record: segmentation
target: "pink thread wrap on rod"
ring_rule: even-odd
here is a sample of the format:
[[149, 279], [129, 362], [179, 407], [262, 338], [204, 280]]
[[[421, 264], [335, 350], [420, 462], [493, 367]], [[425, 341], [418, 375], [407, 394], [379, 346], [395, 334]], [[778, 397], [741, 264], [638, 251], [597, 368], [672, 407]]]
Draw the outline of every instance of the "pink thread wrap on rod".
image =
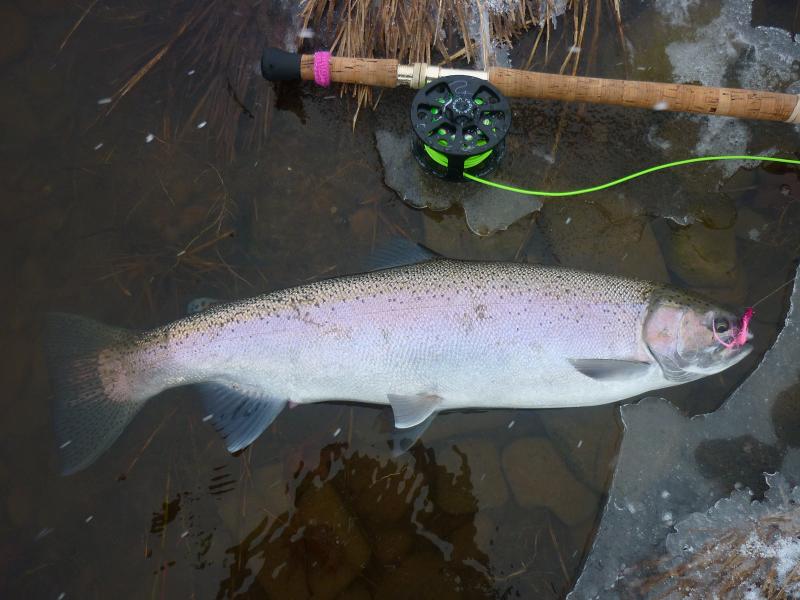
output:
[[316, 84], [325, 87], [329, 87], [331, 82], [331, 78], [330, 63], [331, 53], [326, 51], [314, 52], [314, 79]]

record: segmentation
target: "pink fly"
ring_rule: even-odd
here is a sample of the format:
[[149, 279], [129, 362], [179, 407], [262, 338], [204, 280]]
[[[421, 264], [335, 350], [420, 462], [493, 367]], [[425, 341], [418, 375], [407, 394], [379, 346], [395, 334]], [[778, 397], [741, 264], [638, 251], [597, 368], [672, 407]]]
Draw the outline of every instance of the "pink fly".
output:
[[754, 314], [754, 310], [753, 307], [748, 307], [745, 311], [741, 319], [740, 329], [734, 338], [730, 342], [726, 342], [721, 339], [717, 333], [714, 325], [713, 335], [717, 341], [726, 348], [730, 349], [744, 346], [747, 341], [747, 337], [749, 328], [749, 324]]

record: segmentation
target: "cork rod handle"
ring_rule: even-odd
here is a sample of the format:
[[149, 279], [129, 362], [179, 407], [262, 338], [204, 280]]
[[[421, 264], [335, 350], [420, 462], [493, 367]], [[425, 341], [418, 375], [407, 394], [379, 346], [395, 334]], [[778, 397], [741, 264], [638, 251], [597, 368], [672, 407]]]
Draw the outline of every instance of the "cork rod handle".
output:
[[548, 74], [503, 68], [489, 68], [489, 81], [507, 96], [595, 103], [680, 112], [687, 112], [753, 119], [800, 123], [800, 96], [773, 92], [679, 84], [620, 80]]
[[[341, 83], [353, 83], [383, 87], [394, 87], [398, 85], [397, 74], [398, 61], [393, 59], [351, 58], [331, 56], [330, 61], [330, 69], [331, 81]], [[314, 81], [314, 55], [300, 55], [300, 79]]]

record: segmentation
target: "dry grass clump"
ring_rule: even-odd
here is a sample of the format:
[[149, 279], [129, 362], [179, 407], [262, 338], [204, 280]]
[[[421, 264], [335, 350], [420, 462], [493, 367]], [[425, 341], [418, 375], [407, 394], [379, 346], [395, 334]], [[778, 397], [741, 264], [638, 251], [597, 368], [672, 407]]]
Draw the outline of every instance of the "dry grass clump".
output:
[[769, 515], [750, 521], [748, 527], [733, 527], [721, 530], [686, 560], [675, 563], [674, 557], [667, 557], [653, 563], [659, 573], [644, 578], [636, 588], [637, 597], [661, 599], [703, 600], [707, 598], [749, 598], [761, 600], [797, 600], [800, 596], [800, 561], [796, 560], [800, 552], [800, 508], [795, 507], [788, 511]]
[[272, 88], [265, 83], [258, 72], [257, 65], [263, 48], [283, 36], [292, 18], [271, 3], [254, 0], [171, 0], [161, 3], [151, 3], [144, 7], [114, 0], [101, 3], [91, 2], [77, 19], [64, 38], [59, 51], [84, 32], [90, 19], [98, 20], [111, 28], [135, 28], [141, 31], [141, 40], [157, 40], [130, 69], [112, 97], [105, 115], [117, 112], [123, 99], [130, 103], [130, 94], [157, 69], [168, 69], [169, 88], [165, 90], [167, 112], [181, 115], [180, 122], [173, 134], [177, 138], [197, 129], [199, 123], [204, 123], [205, 132], [211, 136], [219, 157], [225, 161], [233, 159], [237, 150], [258, 147], [265, 138], [269, 123]]
[[[564, 72], [572, 61], [574, 71], [577, 67], [590, 9], [598, 16], [604, 2], [599, 0], [386, 0], [379, 2], [368, 0], [303, 0], [301, 17], [305, 27], [315, 31], [317, 40], [327, 44], [331, 51], [340, 56], [394, 58], [404, 62], [450, 63], [461, 58], [484, 67], [494, 63], [495, 49], [499, 46], [510, 45], [529, 29], [538, 27], [538, 33], [525, 66], [529, 68], [538, 49], [543, 45], [545, 54], [549, 51], [550, 39], [557, 17], [564, 13], [571, 13], [572, 39], [571, 47], [578, 50], [567, 54], [559, 71]], [[620, 0], [605, 0], [621, 30]], [[357, 86], [354, 90], [360, 105], [372, 97], [368, 88]]]

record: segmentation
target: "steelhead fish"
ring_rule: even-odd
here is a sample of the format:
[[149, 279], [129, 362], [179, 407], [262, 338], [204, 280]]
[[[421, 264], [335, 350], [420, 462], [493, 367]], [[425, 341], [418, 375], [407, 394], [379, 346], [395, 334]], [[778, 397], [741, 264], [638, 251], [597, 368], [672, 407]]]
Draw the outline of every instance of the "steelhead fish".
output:
[[141, 333], [109, 327], [85, 318], [63, 314], [50, 314], [46, 347], [54, 387], [56, 428], [66, 474], [85, 468], [109, 447], [148, 399], [170, 388], [196, 383], [201, 389], [209, 417], [233, 453], [251, 444], [288, 404], [340, 400], [391, 405], [397, 429], [416, 427], [440, 411], [451, 409], [577, 407], [612, 402], [715, 374], [741, 361], [751, 349], [735, 315], [687, 292], [645, 281], [541, 265], [432, 259], [415, 264], [324, 280], [210, 308], [159, 328]]

